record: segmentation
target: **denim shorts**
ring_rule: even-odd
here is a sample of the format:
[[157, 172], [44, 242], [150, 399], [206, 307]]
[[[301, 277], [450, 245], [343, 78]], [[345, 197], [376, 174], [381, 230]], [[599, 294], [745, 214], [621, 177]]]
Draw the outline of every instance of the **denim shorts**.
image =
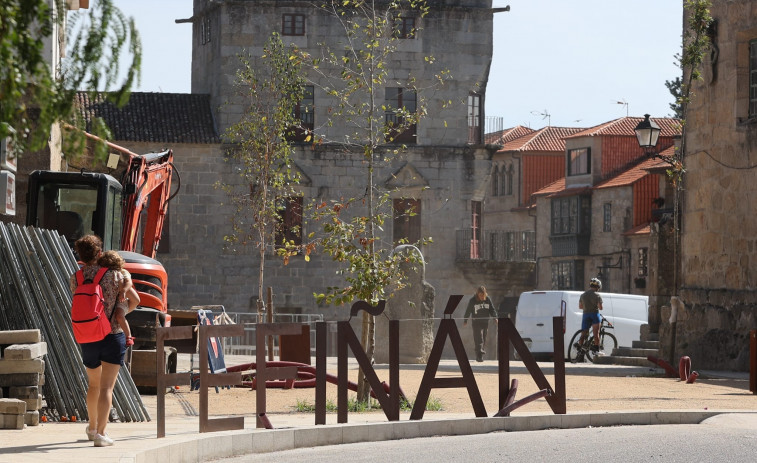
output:
[[82, 356], [83, 363], [86, 368], [93, 369], [98, 368], [102, 362], [117, 365], [122, 365], [126, 349], [125, 342], [125, 334], [122, 332], [115, 334], [108, 334], [103, 340], [95, 342], [81, 344]]
[[601, 323], [601, 316], [598, 312], [596, 313], [584, 313], [582, 320], [582, 330], [588, 330], [592, 325]]

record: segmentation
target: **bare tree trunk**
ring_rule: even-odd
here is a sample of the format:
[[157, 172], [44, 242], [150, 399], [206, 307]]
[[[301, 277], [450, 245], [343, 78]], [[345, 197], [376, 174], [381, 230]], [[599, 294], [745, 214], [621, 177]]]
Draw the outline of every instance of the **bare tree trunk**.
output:
[[[271, 287], [267, 287], [267, 304], [266, 319], [266, 323], [273, 323], [274, 306], [273, 305], [273, 292]], [[267, 340], [268, 357], [269, 362], [274, 360], [274, 340], [273, 336], [269, 336]]]
[[[375, 318], [367, 312], [363, 312], [362, 321], [362, 329], [361, 344], [369, 360], [373, 363], [375, 347]], [[358, 372], [357, 399], [359, 402], [370, 403], [370, 385], [366, 379], [361, 367]]]

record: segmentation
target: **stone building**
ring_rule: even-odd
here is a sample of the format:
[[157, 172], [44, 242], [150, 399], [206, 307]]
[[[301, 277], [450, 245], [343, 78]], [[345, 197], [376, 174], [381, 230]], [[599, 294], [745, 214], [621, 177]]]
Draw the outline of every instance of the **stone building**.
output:
[[[661, 161], [647, 158], [637, 142], [634, 129], [642, 118], [624, 117], [564, 136], [565, 151], [562, 156], [565, 176], [533, 193], [536, 205], [536, 223], [537, 289], [584, 290], [592, 277], [599, 277], [603, 284], [603, 291], [647, 295], [646, 280], [648, 273], [650, 224], [661, 217], [662, 207], [671, 191], [666, 185], [664, 170], [657, 170]], [[654, 119], [662, 129], [658, 147], [672, 147], [680, 124], [676, 119]]]
[[678, 292], [686, 308], [679, 314], [675, 334], [666, 323], [661, 334], [675, 341], [675, 350], [666, 352], [672, 358], [687, 354], [696, 368], [747, 370], [749, 360], [749, 330], [757, 329], [757, 222], [754, 211], [757, 207], [757, 184], [754, 180], [757, 152], [757, 2], [750, 0], [713, 0], [711, 12], [715, 22], [711, 30], [712, 47], [703, 67], [703, 80], [695, 82], [692, 89], [694, 97], [688, 109], [683, 153], [686, 172], [682, 196], [681, 269]]
[[[404, 152], [378, 161], [375, 177], [378, 184], [391, 193], [393, 200], [410, 202], [418, 213], [408, 226], [416, 236], [432, 236], [434, 243], [422, 249], [427, 263], [426, 279], [436, 288], [437, 312], [442, 311], [449, 293], [472, 294], [474, 286], [454, 264], [455, 230], [470, 226], [470, 200], [482, 189], [490, 169], [491, 151], [483, 144], [483, 105], [492, 50], [492, 1], [432, 1], [430, 13], [423, 18], [409, 14], [404, 20], [422, 27], [417, 33], [398, 41], [398, 48], [391, 58], [391, 73], [382, 101], [400, 93], [407, 98], [427, 98], [430, 115], [417, 124]], [[177, 154], [176, 161], [179, 172], [187, 172], [191, 179], [214, 179], [200, 188], [191, 181], [181, 181], [203, 197], [179, 195], [171, 213], [171, 251], [158, 256], [173, 277], [170, 300], [173, 307], [185, 307], [195, 304], [223, 303], [230, 311], [251, 311], [258, 296], [255, 249], [225, 250], [223, 238], [230, 211], [224, 193], [211, 185], [216, 181], [236, 181], [219, 147], [213, 146], [201, 160], [188, 161]], [[332, 17], [309, 2], [293, 1], [194, 1], [193, 36], [192, 94], [208, 95], [211, 112], [220, 135], [241, 116], [242, 108], [234, 103], [233, 77], [238, 67], [240, 52], [260, 57], [263, 46], [274, 31], [280, 33], [285, 44], [291, 43], [314, 55], [322, 51], [321, 41], [340, 51], [346, 34]], [[317, 145], [297, 143], [294, 159], [305, 180], [297, 187], [304, 204], [316, 199], [325, 200], [359, 196], [364, 188], [365, 168], [361, 153], [347, 153], [337, 143]], [[295, 256], [286, 267], [275, 259], [269, 260], [265, 285], [274, 287], [277, 310], [298, 313], [322, 313], [329, 319], [346, 317], [345, 307], [317, 307], [312, 293], [343, 282], [329, 256], [318, 253], [309, 262]], [[308, 93], [312, 128], [326, 140], [338, 140], [347, 134], [344, 124], [325, 125], [334, 102], [321, 89], [325, 82], [312, 75], [313, 86]], [[403, 93], [398, 85], [413, 76], [421, 89], [428, 86], [441, 69], [451, 69], [454, 78], [447, 85], [427, 95]], [[398, 223], [389, 223], [382, 238], [385, 246], [399, 237]], [[302, 221], [302, 236], [316, 230], [316, 224]], [[437, 64], [426, 66], [423, 56], [434, 55]], [[447, 110], [442, 108], [444, 101], [453, 103]]]
[[[281, 34], [285, 43], [293, 42], [309, 53], [319, 52], [321, 40], [336, 47], [342, 38], [332, 19], [307, 1], [195, 1], [193, 24], [192, 95], [135, 93], [126, 107], [117, 110], [103, 101], [90, 101], [81, 96], [82, 112], [102, 116], [114, 130], [114, 142], [137, 153], [174, 149], [176, 167], [181, 176], [181, 190], [169, 206], [168, 229], [157, 256], [169, 273], [169, 304], [172, 309], [186, 309], [193, 305], [222, 304], [231, 312], [254, 312], [257, 289], [257, 251], [253, 248], [227, 249], [223, 237], [230, 232], [228, 199], [216, 182], [235, 182], [234, 165], [226, 159], [222, 133], [242, 114], [233, 101], [233, 77], [239, 64], [238, 54], [245, 52], [257, 57], [273, 31]], [[431, 116], [419, 121], [400, 155], [378, 160], [375, 175], [378, 186], [390, 193], [395, 205], [410, 204], [419, 213], [407, 223], [390, 219], [380, 237], [385, 247], [408, 233], [433, 238], [433, 244], [422, 247], [426, 265], [426, 280], [435, 292], [434, 316], [440, 317], [450, 294], [471, 294], [482, 281], [480, 272], [493, 282], [490, 292], [496, 301], [530, 288], [515, 278], [500, 278], [495, 272], [508, 272], [503, 264], [492, 270], [457, 257], [455, 250], [458, 231], [471, 229], [473, 202], [484, 200], [495, 146], [483, 141], [483, 106], [492, 51], [492, 10], [490, 1], [434, 1], [428, 16], [420, 18], [407, 17], [405, 21], [418, 20], [423, 29], [399, 43], [398, 51], [392, 56], [393, 75], [382, 98], [410, 92], [397, 92], [397, 84], [413, 74], [422, 89], [442, 69], [452, 69], [453, 79], [442, 88], [416, 98], [427, 98]], [[267, 262], [265, 286], [273, 287], [277, 313], [323, 314], [327, 320], [347, 318], [347, 307], [317, 306], [312, 293], [344, 283], [330, 257], [318, 252], [308, 261], [297, 255], [285, 266], [273, 256]], [[364, 188], [365, 167], [360, 153], [348, 153], [337, 143], [296, 143], [294, 161], [304, 180], [297, 188], [304, 202], [359, 196]], [[346, 134], [339, 125], [327, 126], [330, 102], [315, 81], [309, 102], [314, 131], [329, 141]], [[317, 224], [302, 220], [302, 236], [317, 230]], [[423, 56], [435, 55], [436, 67], [425, 67]], [[469, 330], [462, 331], [468, 346]]]

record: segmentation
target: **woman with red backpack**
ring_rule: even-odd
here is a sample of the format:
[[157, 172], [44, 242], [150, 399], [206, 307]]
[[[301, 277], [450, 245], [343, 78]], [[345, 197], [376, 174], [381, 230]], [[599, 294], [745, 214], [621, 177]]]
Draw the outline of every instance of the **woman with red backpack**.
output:
[[[113, 390], [125, 352], [125, 336], [113, 314], [118, 295], [119, 285], [117, 272], [100, 266], [96, 263], [102, 252], [102, 241], [98, 236], [86, 235], [75, 242], [74, 248], [84, 266], [70, 277], [70, 285], [74, 298], [72, 310], [72, 320], [76, 326], [74, 330], [81, 347], [83, 363], [88, 377], [87, 404], [89, 422], [86, 432], [88, 439], [97, 447], [113, 446], [114, 442], [104, 431], [109, 419]], [[102, 307], [101, 311], [107, 318], [96, 328], [85, 328], [77, 330], [76, 323], [73, 313], [77, 308], [77, 298], [82, 293], [76, 289], [85, 284], [97, 287], [99, 283], [98, 297], [93, 299], [90, 293], [88, 301], [100, 299], [99, 303], [92, 303]], [[104, 330], [101, 324], [106, 323]]]

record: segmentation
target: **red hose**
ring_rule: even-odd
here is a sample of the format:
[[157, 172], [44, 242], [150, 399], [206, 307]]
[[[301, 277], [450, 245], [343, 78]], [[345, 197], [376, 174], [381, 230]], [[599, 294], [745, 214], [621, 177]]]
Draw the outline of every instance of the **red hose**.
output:
[[543, 389], [503, 408], [493, 416], [498, 417], [509, 416], [510, 412], [537, 399], [545, 397], [551, 393], [548, 389]]
[[686, 381], [690, 374], [691, 370], [691, 361], [690, 357], [686, 356], [681, 356], [679, 363], [679, 375], [681, 381]]
[[[308, 388], [315, 387], [316, 383], [315, 377], [316, 373], [316, 368], [310, 365], [297, 362], [285, 361], [266, 361], [266, 367], [280, 367], [293, 366], [297, 367], [298, 378], [285, 380], [266, 380], [266, 387], [290, 389], [293, 388]], [[226, 372], [238, 372], [252, 370], [256, 370], [256, 362], [254, 362], [227, 367]], [[256, 379], [253, 375], [252, 381], [243, 381], [241, 386], [256, 389]], [[338, 377], [327, 373], [326, 378], [327, 382], [334, 384], [338, 384]], [[348, 380], [347, 384], [348, 390], [357, 391], [357, 383]], [[382, 382], [382, 386], [387, 395], [390, 391], [390, 387], [386, 382]], [[399, 392], [400, 399], [408, 401], [404, 392], [400, 387]], [[376, 398], [375, 392], [371, 389], [370, 393], [371, 397]]]
[[679, 374], [669, 363], [662, 359], [649, 355], [651, 356], [646, 356], [648, 360], [665, 369], [666, 373], [666, 376], [671, 377], [675, 377], [679, 375]]

